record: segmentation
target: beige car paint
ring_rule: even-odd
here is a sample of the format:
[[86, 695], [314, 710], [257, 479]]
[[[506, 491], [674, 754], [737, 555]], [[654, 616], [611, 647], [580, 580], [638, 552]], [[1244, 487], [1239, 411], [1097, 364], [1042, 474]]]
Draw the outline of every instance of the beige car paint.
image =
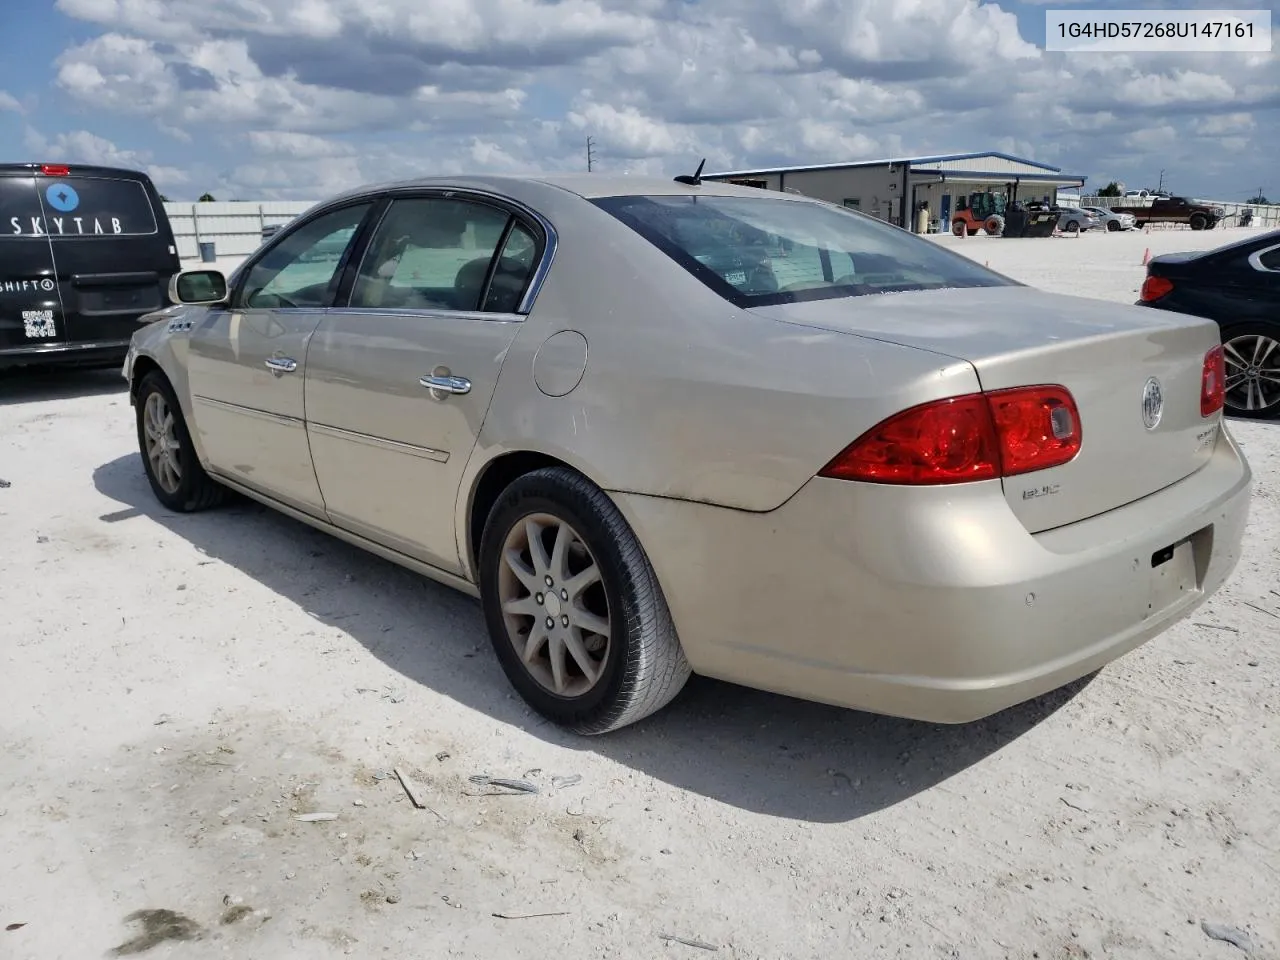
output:
[[[452, 573], [463, 574], [457, 543], [454, 509], [463, 471], [477, 439], [509, 345], [524, 318], [502, 314], [398, 313], [388, 310], [330, 310], [313, 339], [308, 352], [307, 415], [312, 460], [331, 520], [341, 526]], [[421, 385], [422, 377], [463, 375], [471, 386], [466, 394], [447, 394]]]
[[[654, 564], [690, 661], [698, 672], [754, 686], [871, 710], [944, 721], [970, 720], [1094, 670], [1181, 617], [1216, 589], [1234, 566], [1248, 506], [1250, 472], [1219, 416], [1210, 418], [1212, 459], [1189, 476], [1177, 465], [1159, 493], [1148, 489], [1117, 510], [1118, 472], [1141, 470], [1141, 436], [1107, 441], [1113, 452], [1132, 442], [1128, 456], [1090, 464], [1071, 511], [1095, 497], [1104, 512], [1036, 535], [1037, 517], [1015, 513], [1000, 481], [912, 489], [813, 478], [850, 441], [891, 413], [928, 400], [976, 391], [1006, 376], [1024, 380], [1070, 369], [1080, 392], [1114, 390], [1114, 415], [1102, 401], [1084, 417], [1086, 444], [1139, 407], [1145, 371], [1100, 363], [1102, 339], [1061, 325], [1077, 306], [1021, 287], [927, 294], [952, 306], [956, 327], [911, 337], [926, 319], [916, 294], [850, 298], [787, 316], [740, 310], [718, 297], [651, 244], [578, 195], [618, 193], [761, 195], [751, 188], [596, 176], [589, 178], [482, 178], [415, 182], [503, 194], [540, 212], [559, 233], [553, 264], [529, 316], [492, 342], [493, 354], [460, 359], [433, 354], [456, 375], [495, 383], [488, 411], [413, 392], [405, 364], [361, 361], [316, 374], [332, 393], [326, 425], [447, 452], [459, 483], [440, 495], [452, 507], [457, 566], [423, 563], [406, 545], [427, 546], [446, 524], [415, 513], [437, 507], [423, 482], [440, 460], [377, 454], [377, 495], [414, 522], [385, 533], [365, 518], [358, 535], [288, 507], [285, 512], [474, 595], [473, 491], [501, 457], [531, 451], [567, 462], [613, 495]], [[1203, 321], [1167, 315], [1158, 324], [1136, 307], [1095, 315], [1134, 364], [1168, 363], [1178, 392], [1188, 387], [1181, 371], [1207, 343]], [[565, 396], [549, 396], [536, 385], [535, 358], [548, 338], [563, 330], [578, 330], [589, 344], [585, 374]], [[165, 369], [176, 386], [185, 378], [165, 324], [157, 322], [135, 335], [135, 356]], [[367, 445], [351, 444], [341, 490], [354, 503], [370, 468]], [[1034, 326], [1048, 342], [1000, 351], [1000, 336]], [[213, 445], [251, 451], [256, 437], [213, 437], [201, 429], [202, 462]], [[1006, 294], [1008, 316], [963, 319], [967, 303], [988, 308]], [[1190, 537], [1163, 574], [1152, 569], [1151, 553]], [[478, 343], [489, 343], [495, 318], [450, 320], [479, 326]], [[258, 431], [252, 418], [227, 418], [228, 431]], [[430, 427], [442, 408], [453, 412], [449, 434]], [[215, 468], [236, 487], [269, 502], [270, 497]], [[1182, 434], [1185, 412], [1174, 407], [1171, 421]], [[773, 192], [779, 202], [814, 202]]]

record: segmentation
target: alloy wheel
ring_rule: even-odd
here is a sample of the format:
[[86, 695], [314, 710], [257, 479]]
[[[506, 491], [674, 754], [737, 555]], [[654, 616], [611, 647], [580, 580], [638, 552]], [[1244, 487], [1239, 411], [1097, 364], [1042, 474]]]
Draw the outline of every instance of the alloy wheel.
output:
[[1280, 403], [1280, 340], [1264, 335], [1250, 334], [1229, 339], [1223, 346], [1226, 369], [1226, 400], [1229, 407], [1255, 412], [1271, 409]]
[[164, 397], [159, 391], [153, 391], [147, 397], [144, 409], [144, 435], [145, 451], [154, 477], [162, 489], [169, 494], [176, 494], [182, 482], [182, 466], [180, 460], [180, 445], [176, 432], [175, 418]]
[[539, 513], [523, 517], [509, 531], [504, 542], [498, 580], [498, 592], [508, 636], [523, 667], [538, 684], [558, 697], [573, 698], [586, 694], [601, 680], [608, 662], [612, 633], [609, 606], [599, 565], [579, 533], [568, 522], [549, 514]]

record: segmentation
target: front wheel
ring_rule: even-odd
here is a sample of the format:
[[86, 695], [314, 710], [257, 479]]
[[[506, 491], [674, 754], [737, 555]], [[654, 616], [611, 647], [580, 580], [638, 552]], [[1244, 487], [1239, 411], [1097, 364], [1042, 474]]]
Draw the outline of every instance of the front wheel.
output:
[[964, 221], [958, 220], [953, 222], [952, 227], [952, 233], [956, 236], [965, 236], [967, 232], [967, 227]]
[[1222, 338], [1226, 371], [1225, 405], [1228, 415], [1253, 419], [1280, 419], [1280, 326], [1249, 322], [1229, 327], [1222, 332]]
[[1197, 214], [1190, 217], [1189, 225], [1192, 230], [1198, 231], [1206, 229], [1209, 224], [1208, 219], [1202, 215]]
[[691, 674], [657, 578], [635, 535], [608, 496], [576, 472], [561, 466], [527, 473], [506, 489], [489, 514], [480, 545], [480, 587], [487, 627], [496, 654], [510, 682], [534, 710], [551, 721], [581, 734], [601, 734], [630, 724], [660, 709], [678, 694]]
[[229, 490], [210, 478], [201, 466], [175, 393], [163, 374], [156, 369], [146, 375], [139, 385], [135, 402], [138, 440], [146, 474], [154, 494], [165, 507], [178, 512], [191, 512], [216, 506], [226, 498]]
[[1109, 232], [1117, 232], [1121, 230], [1121, 225], [1119, 221], [1113, 220], [1109, 220], [1106, 227]]

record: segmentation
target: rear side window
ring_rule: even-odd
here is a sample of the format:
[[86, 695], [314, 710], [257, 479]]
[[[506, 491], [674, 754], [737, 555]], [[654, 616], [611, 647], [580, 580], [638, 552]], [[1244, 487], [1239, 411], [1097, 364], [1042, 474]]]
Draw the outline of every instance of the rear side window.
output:
[[85, 239], [103, 237], [134, 237], [155, 235], [158, 231], [156, 215], [144, 185], [133, 180], [79, 177], [55, 178], [19, 178], [27, 188], [20, 192], [0, 189], [0, 237], [18, 238], [47, 237], [54, 239]]
[[898, 228], [828, 204], [784, 199], [710, 195], [706, 196], [622, 196], [597, 199], [594, 203], [640, 234], [726, 300], [744, 308], [793, 302], [850, 297], [881, 293], [969, 287], [989, 287], [1013, 284], [969, 259]]

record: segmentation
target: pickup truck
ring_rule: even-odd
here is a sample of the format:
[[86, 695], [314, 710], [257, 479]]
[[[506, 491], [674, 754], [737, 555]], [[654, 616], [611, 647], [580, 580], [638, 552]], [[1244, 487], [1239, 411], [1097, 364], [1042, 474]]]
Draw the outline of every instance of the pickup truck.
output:
[[1212, 229], [1225, 215], [1223, 208], [1201, 201], [1178, 197], [1163, 197], [1145, 202], [1132, 202], [1129, 198], [1107, 204], [1114, 213], [1127, 213], [1133, 216], [1137, 227], [1155, 223], [1187, 224], [1193, 230]]

